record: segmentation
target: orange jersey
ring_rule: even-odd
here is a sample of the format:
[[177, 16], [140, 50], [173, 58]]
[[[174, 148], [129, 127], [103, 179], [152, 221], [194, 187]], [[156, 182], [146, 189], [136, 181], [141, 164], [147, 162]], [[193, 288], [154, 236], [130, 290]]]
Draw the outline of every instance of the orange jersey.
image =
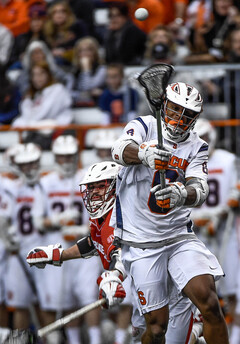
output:
[[107, 216], [106, 219], [101, 222], [101, 219], [91, 219], [90, 222], [90, 226], [91, 238], [94, 245], [97, 250], [102, 262], [104, 269], [108, 270], [109, 269], [109, 265], [111, 260], [110, 255], [111, 251], [116, 248], [113, 244], [114, 236], [114, 228], [109, 225], [109, 222], [111, 217], [112, 211], [110, 211]]
[[29, 26], [28, 7], [25, 1], [21, 0], [11, 0], [5, 5], [1, 5], [0, 3], [0, 23], [5, 26], [11, 31], [14, 36], [17, 36], [28, 31], [29, 30]]

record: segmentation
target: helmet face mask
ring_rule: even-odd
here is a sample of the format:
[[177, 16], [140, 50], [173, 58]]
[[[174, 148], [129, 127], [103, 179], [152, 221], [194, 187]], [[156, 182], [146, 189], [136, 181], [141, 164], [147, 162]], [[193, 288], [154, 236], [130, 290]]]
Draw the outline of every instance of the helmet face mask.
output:
[[80, 188], [85, 206], [89, 214], [92, 219], [100, 218], [104, 215], [108, 213], [113, 207], [115, 202], [116, 181], [118, 173], [121, 167], [117, 163], [108, 161], [104, 161], [90, 166], [80, 184]]
[[32, 185], [37, 184], [35, 183], [39, 180], [40, 174], [40, 161], [38, 160], [32, 162], [20, 164], [17, 165], [21, 175], [23, 176], [27, 184]]
[[57, 166], [59, 172], [63, 177], [68, 178], [72, 177], [76, 172], [78, 168], [78, 155], [76, 154], [71, 154], [67, 155], [55, 155], [55, 159]]
[[199, 116], [202, 111], [202, 98], [200, 94], [196, 88], [187, 84], [179, 82], [179, 83], [170, 84], [166, 90], [166, 99], [164, 102], [164, 106], [162, 110], [161, 115], [163, 119], [163, 124], [166, 134], [166, 138], [171, 140], [175, 142], [179, 142], [183, 140], [187, 137], [189, 133], [194, 127], [197, 120]]
[[115, 200], [116, 180], [112, 180], [108, 179], [109, 180], [104, 180], [97, 182], [86, 184], [84, 189], [84, 185], [81, 185], [81, 190], [84, 203], [86, 208], [92, 219], [101, 217], [105, 214], [111, 209], [114, 204]]
[[162, 111], [163, 122], [168, 135], [170, 139], [177, 142], [183, 140], [188, 135], [189, 131], [193, 129], [196, 122], [200, 114], [172, 102], [167, 99], [165, 102], [164, 107]]
[[70, 135], [61, 135], [54, 141], [52, 147], [52, 151], [55, 157], [55, 161], [57, 165], [57, 168], [61, 176], [65, 178], [69, 178], [73, 176], [76, 172], [78, 168], [79, 154], [78, 156], [79, 150], [79, 146], [78, 142], [76, 138]]

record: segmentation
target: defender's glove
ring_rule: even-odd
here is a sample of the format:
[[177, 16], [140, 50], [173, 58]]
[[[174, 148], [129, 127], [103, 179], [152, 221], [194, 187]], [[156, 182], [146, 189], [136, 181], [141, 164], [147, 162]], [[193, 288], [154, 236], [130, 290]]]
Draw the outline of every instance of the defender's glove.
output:
[[106, 302], [103, 306], [104, 308], [108, 308], [121, 303], [125, 297], [126, 293], [124, 289], [122, 284], [123, 278], [122, 274], [118, 271], [116, 270], [112, 270], [114, 271], [108, 271], [104, 272], [99, 276], [97, 280], [97, 284], [99, 285], [99, 299], [105, 298]]
[[61, 244], [56, 244], [54, 245], [42, 246], [33, 248], [28, 254], [26, 259], [28, 264], [31, 266], [35, 266], [39, 268], [45, 268], [46, 264], [52, 264], [57, 266], [61, 266], [62, 262], [61, 261], [61, 255], [63, 251]]
[[157, 185], [150, 190], [155, 196], [156, 200], [156, 204], [160, 207], [169, 209], [173, 208], [177, 206], [181, 206], [184, 204], [187, 197], [187, 191], [185, 187], [182, 183], [178, 182], [174, 182], [176, 183], [171, 183], [166, 186], [167, 187], [163, 189], [162, 190], [161, 185]]
[[165, 170], [168, 168], [168, 164], [171, 156], [170, 152], [164, 149], [158, 149], [157, 146], [156, 140], [155, 140], [147, 142], [143, 142], [139, 147], [138, 158], [141, 160], [142, 164], [151, 168], [154, 170]]

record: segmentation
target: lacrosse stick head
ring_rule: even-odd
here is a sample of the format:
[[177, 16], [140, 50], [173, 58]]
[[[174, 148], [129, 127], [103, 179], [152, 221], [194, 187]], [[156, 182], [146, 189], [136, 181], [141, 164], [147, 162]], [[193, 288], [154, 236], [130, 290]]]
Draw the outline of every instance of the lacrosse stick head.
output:
[[158, 63], [160, 64], [155, 64], [148, 67], [140, 73], [137, 79], [146, 92], [146, 95], [149, 102], [154, 108], [160, 109], [163, 102], [169, 80], [174, 70], [173, 66], [163, 63]]

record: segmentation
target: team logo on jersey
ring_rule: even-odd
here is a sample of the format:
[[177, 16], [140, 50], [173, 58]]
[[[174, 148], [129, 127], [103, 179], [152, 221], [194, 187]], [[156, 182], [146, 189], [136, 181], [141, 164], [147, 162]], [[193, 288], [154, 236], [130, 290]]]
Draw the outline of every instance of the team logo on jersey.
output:
[[175, 142], [173, 145], [174, 150], [175, 149], [177, 149], [177, 144]]
[[133, 136], [134, 134], [134, 129], [132, 128], [133, 129], [129, 129], [127, 132], [128, 135]]
[[187, 160], [185, 159], [179, 158], [175, 156], [172, 156], [169, 162], [169, 166], [176, 167], [185, 171], [187, 167], [189, 164]]

